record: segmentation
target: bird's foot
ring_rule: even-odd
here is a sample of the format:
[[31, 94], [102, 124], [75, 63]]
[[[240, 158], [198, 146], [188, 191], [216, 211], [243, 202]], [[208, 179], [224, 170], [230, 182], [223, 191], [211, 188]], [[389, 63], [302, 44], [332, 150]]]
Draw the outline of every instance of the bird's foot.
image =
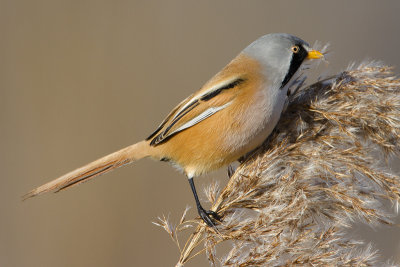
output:
[[215, 221], [221, 222], [221, 217], [215, 212], [211, 210], [205, 210], [201, 207], [199, 207], [198, 210], [198, 212], [203, 221], [210, 227], [216, 229], [216, 226]]

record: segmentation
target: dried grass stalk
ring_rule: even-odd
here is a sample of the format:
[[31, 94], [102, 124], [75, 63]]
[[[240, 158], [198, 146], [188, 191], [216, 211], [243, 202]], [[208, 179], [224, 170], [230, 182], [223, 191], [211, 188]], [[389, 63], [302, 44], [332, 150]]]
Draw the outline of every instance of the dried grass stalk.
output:
[[[400, 193], [400, 177], [389, 172], [386, 161], [393, 155], [398, 156], [400, 144], [400, 80], [392, 74], [391, 68], [378, 63], [366, 63], [343, 72], [331, 78], [301, 89], [291, 97], [289, 104], [274, 132], [263, 145], [245, 160], [237, 169], [224, 189], [220, 191], [215, 184], [209, 187], [206, 194], [213, 204], [211, 208], [223, 218], [216, 232], [198, 219], [198, 225], [184, 247], [180, 249], [181, 255], [177, 266], [182, 266], [194, 256], [204, 251], [212, 265], [235, 266], [368, 266], [376, 265], [376, 252], [343, 234], [353, 220], [360, 219], [369, 224], [390, 224], [389, 213], [383, 207], [385, 200], [398, 204]], [[166, 228], [179, 245], [177, 233], [191, 222], [182, 219], [174, 231], [166, 220], [160, 221], [160, 225]], [[231, 245], [229, 253], [219, 258], [216, 253], [216, 245], [226, 241]]]

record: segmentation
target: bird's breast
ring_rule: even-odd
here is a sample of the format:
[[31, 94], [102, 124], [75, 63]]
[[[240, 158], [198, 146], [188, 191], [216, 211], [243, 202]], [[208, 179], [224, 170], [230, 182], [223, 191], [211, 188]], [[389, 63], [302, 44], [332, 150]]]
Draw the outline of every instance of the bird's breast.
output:
[[230, 131], [223, 140], [226, 148], [236, 155], [243, 155], [258, 147], [270, 134], [279, 120], [283, 107], [285, 96], [278, 88], [273, 88], [269, 85], [260, 85], [260, 87], [255, 89], [253, 92], [246, 96], [240, 98], [243, 103], [239, 104], [239, 108], [235, 110], [232, 108], [231, 113], [234, 117], [232, 126], [226, 130]]
[[[244, 73], [248, 71], [246, 75], [241, 77], [245, 80], [236, 91], [231, 91], [234, 96], [227, 107], [217, 112], [208, 118], [185, 130], [177, 134], [166, 142], [155, 147], [159, 154], [160, 159], [166, 157], [172, 162], [178, 165], [190, 176], [197, 176], [222, 167], [238, 159], [242, 156], [259, 146], [268, 136], [272, 131], [279, 119], [283, 106], [285, 93], [277, 87], [271, 84], [263, 75], [259, 75], [261, 70], [255, 62], [252, 66], [250, 59], [245, 59], [250, 62], [245, 70], [239, 69]], [[233, 68], [232, 63], [229, 68]]]

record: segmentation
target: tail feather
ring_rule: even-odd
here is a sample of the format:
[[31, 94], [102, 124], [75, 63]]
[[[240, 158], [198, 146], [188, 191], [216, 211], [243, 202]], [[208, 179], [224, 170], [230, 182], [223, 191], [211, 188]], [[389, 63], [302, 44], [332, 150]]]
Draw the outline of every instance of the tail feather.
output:
[[70, 172], [31, 191], [22, 197], [24, 200], [38, 195], [44, 193], [53, 191], [58, 192], [87, 181], [95, 177], [145, 157], [149, 156], [149, 147], [146, 141], [142, 141], [101, 158], [90, 163], [82, 167]]
[[101, 166], [85, 173], [73, 180], [63, 186], [58, 188], [55, 192], [58, 192], [76, 185], [78, 185], [87, 181], [97, 176], [99, 176], [104, 173], [108, 172], [112, 170], [127, 164], [131, 163], [131, 161], [127, 160], [120, 162], [112, 162], [109, 164], [105, 166]]

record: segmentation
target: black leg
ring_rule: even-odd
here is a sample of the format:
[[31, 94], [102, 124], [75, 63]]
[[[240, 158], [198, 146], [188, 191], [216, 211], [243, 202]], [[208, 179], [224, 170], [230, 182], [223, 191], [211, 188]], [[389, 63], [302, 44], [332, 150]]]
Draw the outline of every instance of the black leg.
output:
[[210, 218], [210, 214], [214, 219], [219, 220], [220, 220], [220, 218], [217, 213], [216, 213], [213, 211], [207, 211], [201, 206], [195, 187], [193, 179], [189, 177], [188, 180], [192, 190], [196, 202], [197, 210], [198, 208], [198, 213], [205, 223], [209, 226], [215, 228], [215, 223], [214, 223], [212, 218]]
[[233, 175], [235, 173], [235, 169], [232, 165], [228, 165], [227, 171], [228, 175], [229, 180]]

